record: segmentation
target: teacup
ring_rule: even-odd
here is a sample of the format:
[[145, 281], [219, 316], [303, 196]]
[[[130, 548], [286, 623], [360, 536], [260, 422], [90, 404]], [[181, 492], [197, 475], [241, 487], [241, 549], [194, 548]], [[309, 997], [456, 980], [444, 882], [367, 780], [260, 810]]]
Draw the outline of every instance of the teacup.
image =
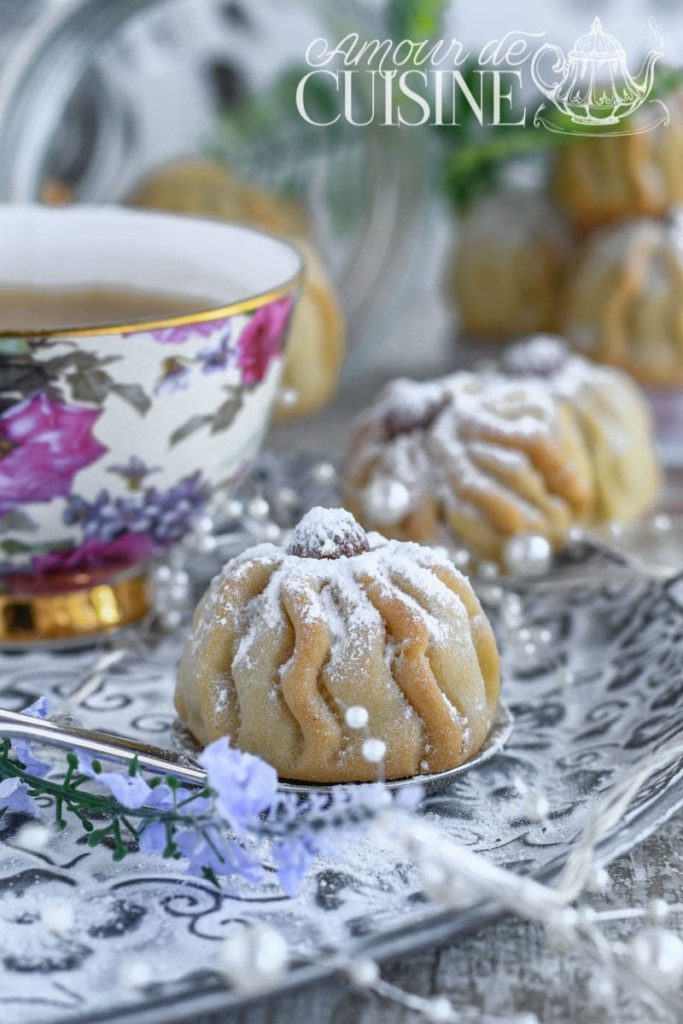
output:
[[277, 391], [286, 335], [302, 272], [297, 250], [281, 240], [241, 226], [112, 207], [79, 207], [57, 210], [29, 205], [0, 207], [0, 289], [81, 289], [95, 287], [153, 292], [204, 304], [201, 311], [124, 323], [7, 333], [0, 318], [0, 643], [25, 642], [87, 636], [124, 625], [142, 616], [148, 608], [145, 568], [151, 560], [182, 539], [217, 493], [225, 493], [248, 469], [262, 441]]

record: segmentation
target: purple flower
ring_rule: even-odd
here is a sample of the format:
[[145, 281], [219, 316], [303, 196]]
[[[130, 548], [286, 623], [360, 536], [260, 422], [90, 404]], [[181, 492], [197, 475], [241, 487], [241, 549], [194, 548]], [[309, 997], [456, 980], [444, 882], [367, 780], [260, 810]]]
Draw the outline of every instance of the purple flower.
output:
[[258, 757], [232, 749], [225, 737], [208, 745], [198, 759], [207, 772], [210, 787], [216, 792], [216, 809], [235, 831], [243, 833], [259, 814], [270, 806], [277, 794], [277, 774], [274, 768]]
[[167, 831], [164, 823], [153, 821], [147, 821], [139, 835], [139, 848], [142, 853], [147, 854], [161, 855], [167, 847]]
[[17, 778], [7, 778], [0, 782], [0, 811], [33, 815], [37, 813], [36, 803], [28, 796], [28, 786]]
[[145, 510], [150, 518], [153, 539], [161, 546], [166, 546], [179, 540], [184, 536], [193, 520], [203, 511], [209, 496], [209, 489], [199, 470], [166, 491], [159, 491], [152, 487], [145, 497]]
[[[13, 742], [14, 751], [28, 773], [39, 778], [46, 776], [52, 770], [52, 763], [41, 760], [34, 756], [30, 743], [25, 740], [18, 739]], [[27, 716], [39, 719], [45, 719], [48, 711], [48, 698], [40, 697], [21, 712]]]
[[153, 487], [143, 493], [128, 497], [112, 498], [108, 490], [103, 489], [91, 503], [78, 496], [71, 496], [63, 517], [68, 525], [79, 524], [86, 538], [96, 538], [101, 541], [112, 541], [124, 534], [147, 534], [157, 546], [166, 547], [183, 537], [193, 519], [201, 513], [209, 496], [209, 489], [199, 470], [167, 490], [159, 490]]
[[129, 809], [137, 809], [146, 804], [152, 792], [147, 782], [139, 775], [132, 775], [121, 772], [104, 772], [96, 773], [92, 764], [92, 757], [80, 751], [78, 757], [78, 766], [81, 773], [105, 786], [115, 798], [119, 804]]
[[121, 569], [147, 560], [153, 554], [153, 544], [148, 536], [134, 533], [126, 533], [110, 541], [101, 541], [91, 537], [79, 546], [34, 557], [32, 564], [32, 573], [39, 576], [46, 576], [57, 573], [106, 572], [112, 569]]
[[[171, 788], [165, 782], [151, 789], [150, 794], [144, 806], [162, 812], [167, 812], [173, 809], [180, 815], [200, 815], [209, 811], [212, 803], [209, 799], [197, 796], [191, 799], [191, 792], [183, 787]], [[139, 846], [142, 853], [155, 854], [162, 854], [166, 848], [168, 839], [165, 825], [161, 822], [148, 821], [140, 834]]]
[[246, 385], [253, 385], [262, 381], [271, 363], [281, 352], [288, 322], [293, 305], [293, 299], [288, 296], [258, 309], [244, 329], [238, 340], [238, 354], [237, 363], [242, 372], [242, 382]]
[[33, 396], [11, 407], [0, 416], [0, 516], [24, 503], [49, 501], [54, 497], [68, 494], [74, 475], [81, 469], [97, 460], [107, 449], [92, 436], [92, 429], [102, 411], [60, 403], [41, 393]]
[[[175, 803], [174, 794], [174, 790], [163, 782], [161, 785], [152, 788], [147, 800], [145, 806], [162, 811], [167, 811], [173, 808]], [[181, 793], [187, 795], [189, 791], [182, 789], [177, 789], [178, 800], [182, 800]]]
[[164, 344], [181, 344], [194, 338], [209, 337], [215, 332], [229, 322], [226, 318], [207, 321], [190, 323], [170, 328], [161, 329], [149, 332], [156, 342]]
[[[154, 387], [154, 392], [156, 395], [169, 394], [181, 390], [187, 389], [189, 385], [190, 375], [189, 367], [178, 364], [167, 370]], [[170, 362], [176, 363], [176, 360]]]
[[150, 788], [147, 782], [139, 775], [132, 776], [128, 774], [117, 772], [102, 772], [97, 777], [97, 781], [106, 786], [119, 804], [129, 809], [136, 809], [142, 807], [148, 799]]
[[150, 518], [145, 509], [145, 501], [144, 496], [132, 498], [122, 498], [113, 499], [107, 489], [102, 489], [91, 503], [79, 496], [71, 495], [64, 513], [64, 521], [69, 525], [80, 525], [85, 536], [105, 541], [110, 541], [127, 532], [144, 533], [148, 531], [150, 524]]
[[197, 354], [198, 359], [202, 362], [203, 373], [208, 374], [216, 372], [221, 372], [227, 368], [232, 350], [231, 349], [231, 334], [229, 328], [220, 339], [218, 345], [206, 347], [200, 350]]
[[188, 870], [190, 874], [201, 875], [206, 869], [217, 875], [229, 876], [234, 875], [243, 878], [251, 884], [258, 884], [262, 878], [262, 869], [259, 861], [235, 841], [226, 839], [218, 829], [209, 827], [203, 830], [180, 830], [175, 837], [175, 841], [181, 854], [189, 860]]
[[148, 467], [138, 456], [132, 455], [127, 464], [114, 465], [108, 468], [107, 472], [118, 474], [126, 480], [131, 490], [138, 490], [147, 476], [160, 471], [160, 466]]
[[295, 834], [273, 844], [272, 851], [274, 862], [278, 872], [278, 878], [283, 891], [289, 896], [294, 897], [298, 892], [301, 881], [320, 849], [311, 834]]

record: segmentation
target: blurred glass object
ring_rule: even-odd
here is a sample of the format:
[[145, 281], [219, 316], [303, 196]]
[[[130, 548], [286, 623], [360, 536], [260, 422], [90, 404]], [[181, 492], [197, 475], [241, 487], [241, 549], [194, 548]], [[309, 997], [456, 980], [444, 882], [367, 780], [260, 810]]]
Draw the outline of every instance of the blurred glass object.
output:
[[429, 153], [421, 131], [402, 132], [372, 127], [321, 129], [305, 125], [294, 105], [294, 86], [303, 70], [306, 47], [316, 37], [338, 38], [351, 31], [377, 36], [377, 12], [353, 0], [296, 0], [285, 5], [277, 0], [68, 0], [42, 5], [32, 0], [34, 14], [0, 73], [0, 199], [26, 201], [38, 198], [121, 201], [152, 171], [184, 155], [209, 154], [222, 158], [236, 174], [301, 201], [307, 209], [315, 244], [322, 251], [339, 290], [349, 321], [351, 340], [378, 334], [386, 310], [398, 299], [415, 257], [429, 175], [424, 172]]

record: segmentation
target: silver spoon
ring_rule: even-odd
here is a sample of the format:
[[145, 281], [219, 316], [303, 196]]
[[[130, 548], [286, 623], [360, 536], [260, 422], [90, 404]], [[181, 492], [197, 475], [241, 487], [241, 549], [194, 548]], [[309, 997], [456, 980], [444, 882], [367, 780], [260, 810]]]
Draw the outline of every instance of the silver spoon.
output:
[[93, 730], [79, 728], [36, 718], [20, 713], [0, 709], [0, 735], [44, 744], [61, 749], [83, 751], [96, 758], [128, 766], [136, 759], [141, 768], [154, 774], [173, 774], [181, 781], [193, 786], [206, 786], [207, 774], [189, 754], [161, 748], [126, 737]]

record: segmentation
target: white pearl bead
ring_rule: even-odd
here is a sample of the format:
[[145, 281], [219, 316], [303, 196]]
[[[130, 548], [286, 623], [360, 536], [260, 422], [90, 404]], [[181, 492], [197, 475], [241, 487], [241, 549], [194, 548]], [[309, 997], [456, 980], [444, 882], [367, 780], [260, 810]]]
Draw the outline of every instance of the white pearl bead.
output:
[[292, 487], [284, 486], [278, 490], [277, 495], [279, 502], [287, 507], [290, 507], [296, 505], [299, 499], [297, 493]]
[[589, 928], [594, 924], [596, 917], [596, 911], [591, 906], [580, 906], [577, 911], [579, 923], [584, 927]]
[[579, 920], [577, 912], [573, 908], [567, 907], [552, 912], [546, 928], [545, 936], [547, 944], [557, 952], [566, 952], [571, 945], [575, 938], [577, 925]]
[[216, 541], [214, 537], [210, 535], [204, 535], [196, 540], [195, 545], [196, 548], [199, 553], [210, 553], [216, 549]]
[[74, 914], [73, 907], [69, 902], [61, 901], [50, 901], [41, 909], [41, 919], [43, 924], [50, 933], [60, 938], [65, 936], [73, 926], [74, 920]]
[[265, 520], [269, 514], [270, 510], [269, 503], [262, 497], [258, 496], [250, 500], [247, 509], [249, 516], [256, 520]]
[[503, 618], [506, 625], [510, 627], [517, 625], [523, 616], [524, 609], [522, 600], [516, 595], [505, 595], [501, 608]]
[[596, 864], [592, 866], [586, 880], [586, 890], [593, 893], [603, 893], [607, 888], [610, 881], [609, 875], [605, 868]]
[[450, 1001], [445, 996], [437, 996], [430, 1000], [424, 1004], [421, 1012], [424, 1019], [432, 1024], [448, 1024], [456, 1019], [454, 1014], [454, 1010]]
[[570, 669], [564, 667], [558, 671], [558, 682], [561, 688], [566, 688], [572, 686], [575, 682], [575, 673]]
[[337, 473], [333, 464], [328, 462], [320, 462], [313, 467], [311, 474], [312, 478], [318, 483], [328, 483], [332, 481], [336, 478]]
[[243, 503], [240, 499], [232, 498], [225, 504], [224, 509], [225, 518], [230, 521], [235, 520], [242, 516], [244, 509]]
[[213, 520], [208, 516], [204, 516], [195, 521], [194, 529], [197, 534], [208, 534], [212, 533], [214, 527]]
[[487, 580], [494, 580], [500, 578], [500, 571], [499, 567], [495, 562], [487, 560], [481, 560], [478, 565], [478, 573], [481, 578]]
[[653, 525], [655, 530], [663, 532], [671, 529], [672, 524], [672, 520], [670, 516], [666, 514], [660, 513], [653, 518]]
[[599, 1001], [607, 1001], [613, 999], [616, 991], [614, 982], [610, 978], [603, 974], [591, 978], [590, 984], [590, 990], [595, 999]]
[[524, 576], [534, 576], [546, 573], [550, 569], [553, 554], [551, 545], [545, 537], [529, 534], [520, 534], [509, 539], [505, 546], [503, 558], [506, 569], [511, 575]]
[[153, 975], [151, 967], [147, 962], [137, 959], [126, 959], [121, 965], [118, 972], [118, 980], [122, 987], [133, 990], [142, 989], [148, 985], [152, 980]]
[[400, 481], [390, 479], [380, 478], [371, 482], [363, 493], [361, 501], [368, 519], [380, 526], [393, 524], [401, 520], [410, 508], [411, 498], [408, 488]]
[[282, 388], [278, 395], [278, 404], [284, 408], [293, 408], [298, 402], [299, 398], [299, 394], [297, 390], [293, 388]]
[[362, 748], [363, 757], [370, 763], [380, 763], [384, 758], [386, 751], [386, 745], [382, 740], [375, 738], [370, 738], [364, 741]]
[[631, 939], [629, 945], [630, 960], [635, 968], [663, 991], [674, 991], [683, 979], [683, 941], [672, 932], [661, 928], [645, 928]]
[[365, 728], [368, 723], [369, 717], [367, 709], [359, 705], [349, 706], [345, 713], [345, 720], [350, 729], [359, 730]]
[[175, 583], [169, 590], [169, 598], [172, 603], [177, 604], [183, 604], [187, 601], [189, 593], [189, 589], [188, 585]]
[[669, 908], [667, 902], [660, 898], [651, 900], [646, 907], [646, 917], [649, 922], [653, 924], [663, 924], [666, 920], [669, 914]]
[[505, 595], [505, 593], [502, 587], [498, 585], [490, 585], [484, 590], [480, 591], [480, 595], [486, 602], [490, 606], [495, 608], [500, 607]]
[[49, 841], [50, 837], [50, 830], [43, 825], [37, 822], [30, 822], [21, 827], [16, 837], [16, 845], [25, 850], [33, 852], [43, 849]]
[[169, 609], [163, 612], [160, 617], [160, 622], [163, 628], [169, 631], [176, 629], [182, 623], [182, 614], [179, 610]]
[[466, 570], [471, 565], [471, 554], [465, 548], [460, 548], [452, 551], [451, 554], [451, 560], [456, 567], [462, 571]]
[[220, 951], [220, 965], [222, 973], [228, 982], [238, 988], [257, 991], [268, 987], [280, 977], [285, 970], [288, 962], [288, 951], [287, 944], [282, 934], [270, 926], [263, 923], [249, 924], [238, 933], [225, 940]]
[[380, 973], [377, 963], [370, 959], [364, 958], [353, 961], [349, 966], [347, 972], [350, 980], [355, 987], [361, 989], [366, 989], [370, 988], [377, 982]]
[[527, 819], [531, 821], [542, 821], [547, 817], [549, 810], [549, 804], [547, 798], [541, 794], [527, 793], [524, 797], [523, 804], [524, 814]]

